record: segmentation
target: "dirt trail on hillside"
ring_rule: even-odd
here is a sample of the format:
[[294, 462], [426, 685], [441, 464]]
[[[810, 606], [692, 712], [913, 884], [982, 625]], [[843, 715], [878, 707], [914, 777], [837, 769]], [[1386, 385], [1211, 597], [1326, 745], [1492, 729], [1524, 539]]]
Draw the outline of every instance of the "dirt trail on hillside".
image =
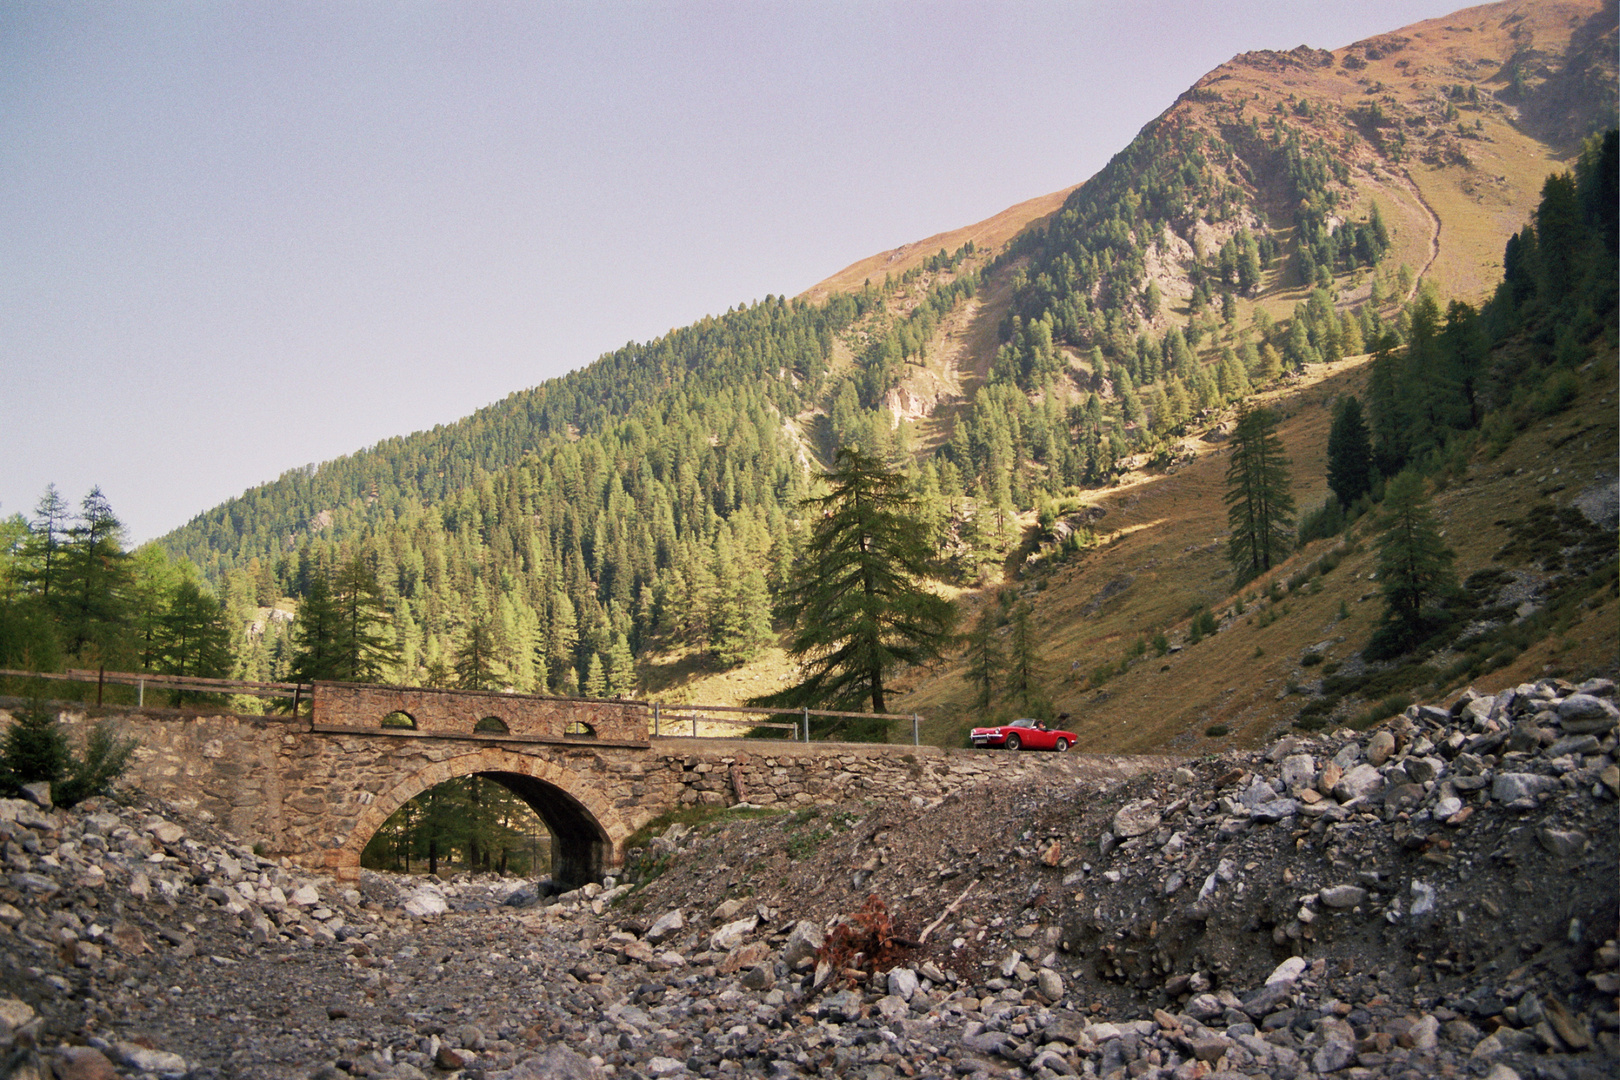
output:
[[1419, 187], [1406, 171], [1394, 175], [1401, 185], [1411, 194], [1428, 218], [1431, 226], [1428, 259], [1414, 277], [1412, 286], [1403, 301], [1409, 303], [1415, 296], [1422, 282], [1440, 255], [1440, 237], [1442, 226], [1441, 220], [1427, 200]]

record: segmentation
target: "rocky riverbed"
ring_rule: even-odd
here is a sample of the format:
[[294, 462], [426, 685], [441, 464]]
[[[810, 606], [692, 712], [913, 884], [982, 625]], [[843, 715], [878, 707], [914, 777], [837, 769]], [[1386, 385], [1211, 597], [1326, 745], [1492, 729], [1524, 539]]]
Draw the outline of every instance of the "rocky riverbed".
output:
[[301, 874], [217, 831], [209, 820], [135, 797], [61, 808], [0, 800], [0, 1059], [11, 1077], [350, 1077], [981, 1076], [1210, 1077], [1608, 1077], [1620, 1074], [1620, 876], [1614, 683], [1597, 679], [1579, 687], [1550, 681], [1409, 712], [1378, 730], [1286, 739], [1262, 752], [1224, 754], [1108, 784], [1061, 775], [907, 803], [825, 805], [786, 814], [736, 811], [653, 838], [616, 880], [545, 900], [522, 881], [364, 876], [356, 889]]

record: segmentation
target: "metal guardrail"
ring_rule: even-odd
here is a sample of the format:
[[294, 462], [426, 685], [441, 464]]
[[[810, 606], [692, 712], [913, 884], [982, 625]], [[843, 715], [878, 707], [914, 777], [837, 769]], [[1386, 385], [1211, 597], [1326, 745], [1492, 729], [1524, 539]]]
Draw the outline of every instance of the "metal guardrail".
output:
[[[911, 722], [914, 746], [920, 742], [920, 718], [918, 714], [895, 714], [797, 708], [774, 708], [718, 705], [668, 704], [627, 700], [619, 703], [651, 710], [652, 736], [677, 735], [662, 729], [666, 718], [691, 725], [691, 738], [716, 737], [699, 735], [698, 722], [739, 727], [790, 731], [792, 741], [810, 742], [810, 717], [824, 717]], [[70, 669], [65, 672], [38, 672], [0, 668], [0, 676], [98, 684], [97, 705], [101, 704], [101, 688], [106, 684], [135, 686], [138, 690], [138, 706], [144, 706], [145, 688], [188, 690], [201, 692], [290, 699], [296, 716], [302, 701], [313, 699], [313, 684], [253, 681], [80, 669]], [[727, 719], [710, 713], [747, 714], [757, 716], [792, 716], [798, 718], [792, 723]], [[433, 692], [438, 688], [397, 688]]]
[[[745, 727], [752, 729], [762, 728], [793, 731], [795, 741], [810, 742], [809, 725], [811, 716], [826, 717], [911, 721], [914, 746], [920, 742], [920, 717], [916, 714], [894, 714], [796, 708], [770, 708], [739, 706], [697, 705], [669, 705], [653, 702], [652, 734], [656, 736], [663, 734], [661, 729], [665, 714], [672, 712], [687, 713], [692, 727], [691, 737], [704, 737], [697, 734], [699, 721]], [[799, 716], [799, 722], [789, 724], [754, 721], [732, 720], [704, 715], [711, 712], [777, 716]]]

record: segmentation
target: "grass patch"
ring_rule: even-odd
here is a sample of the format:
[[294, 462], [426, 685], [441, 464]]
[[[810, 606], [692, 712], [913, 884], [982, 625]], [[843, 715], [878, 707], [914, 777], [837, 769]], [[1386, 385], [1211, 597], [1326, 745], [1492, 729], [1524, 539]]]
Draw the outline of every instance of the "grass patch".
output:
[[770, 808], [694, 806], [665, 811], [642, 826], [630, 835], [625, 842], [626, 851], [633, 848], [645, 848], [655, 836], [661, 835], [672, 825], [679, 823], [686, 824], [694, 830], [710, 825], [737, 820], [781, 816], [783, 811]]

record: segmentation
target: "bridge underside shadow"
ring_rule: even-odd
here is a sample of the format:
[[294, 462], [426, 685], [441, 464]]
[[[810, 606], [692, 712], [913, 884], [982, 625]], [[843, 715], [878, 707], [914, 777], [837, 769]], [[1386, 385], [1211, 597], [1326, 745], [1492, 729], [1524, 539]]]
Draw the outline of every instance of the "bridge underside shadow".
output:
[[631, 831], [585, 778], [540, 759], [491, 747], [422, 768], [373, 801], [343, 840], [328, 851], [327, 865], [339, 879], [358, 879], [361, 851], [392, 814], [412, 798], [449, 780], [478, 774], [500, 784], [531, 807], [553, 833], [552, 880], [577, 886], [600, 878], [622, 863], [624, 842]]

